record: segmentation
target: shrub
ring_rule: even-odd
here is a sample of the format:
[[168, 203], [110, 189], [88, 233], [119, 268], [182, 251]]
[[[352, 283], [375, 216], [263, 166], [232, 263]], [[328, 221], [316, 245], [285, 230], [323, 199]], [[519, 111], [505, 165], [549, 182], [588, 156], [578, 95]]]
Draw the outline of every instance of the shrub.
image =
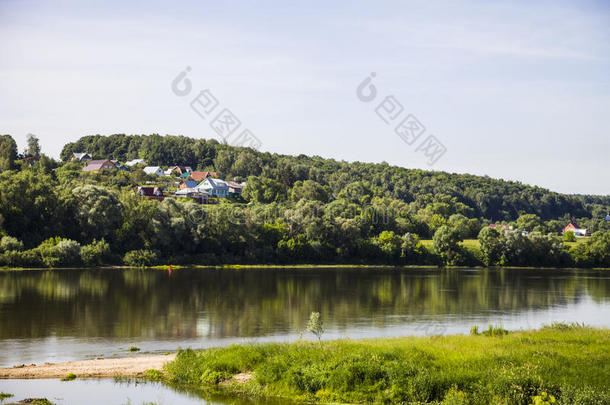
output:
[[8, 236], [4, 236], [0, 241], [0, 252], [5, 253], [3, 252], [12, 251], [22, 251], [24, 247], [23, 243], [21, 241], [14, 237]]
[[89, 265], [101, 265], [107, 260], [110, 253], [110, 247], [108, 243], [103, 239], [99, 241], [95, 240], [90, 244], [86, 245], [81, 248], [81, 259], [84, 264]]
[[158, 255], [157, 251], [147, 250], [134, 250], [126, 253], [123, 260], [126, 265], [136, 267], [145, 267], [153, 265], [158, 262]]
[[569, 242], [576, 242], [576, 238], [574, 232], [572, 231], [568, 231], [564, 233], [564, 241]]
[[73, 373], [69, 373], [60, 380], [65, 381], [71, 381], [77, 378], [77, 376]]
[[145, 375], [147, 379], [154, 381], [162, 381], [164, 377], [163, 373], [160, 371], [156, 369], [148, 369], [150, 370], [146, 370]]
[[80, 264], [80, 244], [75, 241], [67, 239], [63, 239], [59, 237], [55, 237], [46, 240], [39, 245], [35, 250], [40, 255], [40, 259], [43, 265], [47, 267], [52, 267], [60, 265], [75, 265]]
[[307, 326], [307, 331], [308, 331], [315, 335], [318, 339], [320, 341], [324, 331], [323, 321], [321, 320], [319, 312], [312, 312]]

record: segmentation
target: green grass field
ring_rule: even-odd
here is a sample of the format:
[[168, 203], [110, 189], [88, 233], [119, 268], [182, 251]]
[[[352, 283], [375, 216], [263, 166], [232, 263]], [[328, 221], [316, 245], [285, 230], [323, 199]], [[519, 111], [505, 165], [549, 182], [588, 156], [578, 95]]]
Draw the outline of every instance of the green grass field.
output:
[[550, 402], [536, 402], [536, 396], [551, 395], [560, 404], [610, 404], [610, 330], [595, 329], [576, 325], [559, 324], [536, 331], [524, 331], [494, 335], [468, 335], [360, 340], [338, 340], [319, 343], [305, 341], [287, 344], [236, 345], [197, 352], [190, 350], [180, 351], [175, 361], [167, 364], [164, 372], [167, 382], [194, 389], [221, 389], [237, 395], [252, 397], [277, 397], [301, 401], [328, 403], [490, 404], [525, 404]]

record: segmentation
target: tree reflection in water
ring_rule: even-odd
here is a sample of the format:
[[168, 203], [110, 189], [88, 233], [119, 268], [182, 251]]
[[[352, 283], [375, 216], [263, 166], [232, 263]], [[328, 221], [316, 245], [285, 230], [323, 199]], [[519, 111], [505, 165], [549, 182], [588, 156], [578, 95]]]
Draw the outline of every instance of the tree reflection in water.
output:
[[461, 270], [295, 269], [205, 270], [185, 269], [172, 272], [171, 277], [166, 271], [136, 270], [83, 269], [79, 270], [13, 271], [0, 272], [0, 339], [59, 337], [98, 337], [162, 339], [166, 338], [227, 337], [254, 337], [302, 330], [312, 311], [320, 312], [327, 327], [344, 330], [361, 326], [382, 328], [404, 322], [406, 318], [415, 320], [437, 315], [457, 317], [483, 313], [516, 313], [572, 304], [588, 297], [596, 303], [607, 303], [610, 297], [610, 279], [605, 273], [588, 270]]

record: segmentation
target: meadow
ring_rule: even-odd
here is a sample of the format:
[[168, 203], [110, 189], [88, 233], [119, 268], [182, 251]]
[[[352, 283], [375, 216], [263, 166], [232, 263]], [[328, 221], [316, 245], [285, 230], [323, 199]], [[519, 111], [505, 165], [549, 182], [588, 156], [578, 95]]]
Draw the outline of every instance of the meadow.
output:
[[290, 400], [325, 403], [485, 404], [610, 404], [610, 330], [590, 328], [580, 324], [554, 324], [538, 330], [510, 332], [494, 326], [480, 332], [475, 326], [469, 335], [418, 337], [362, 340], [306, 341], [284, 344], [235, 345], [201, 351], [185, 350], [179, 352], [176, 360], [166, 365], [163, 379], [170, 383], [195, 389], [216, 389], [247, 397], [278, 397]]

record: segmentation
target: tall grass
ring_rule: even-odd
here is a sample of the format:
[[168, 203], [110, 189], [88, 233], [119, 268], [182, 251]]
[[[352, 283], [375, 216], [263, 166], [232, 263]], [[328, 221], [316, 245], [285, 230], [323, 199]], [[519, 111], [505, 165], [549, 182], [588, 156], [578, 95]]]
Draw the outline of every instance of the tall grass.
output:
[[[492, 404], [530, 404], [538, 397], [553, 396], [559, 404], [610, 404], [610, 331], [588, 328], [547, 327], [537, 331], [507, 333], [504, 329], [492, 326], [478, 335], [425, 338], [416, 337], [354, 341], [344, 340], [318, 343], [306, 342], [280, 344], [236, 345], [197, 352], [190, 350], [180, 351], [175, 361], [167, 364], [165, 372], [170, 383], [200, 388], [216, 384], [232, 392], [318, 402], [381, 403]], [[252, 377], [243, 384], [234, 383], [231, 376], [244, 372], [252, 373]]]

